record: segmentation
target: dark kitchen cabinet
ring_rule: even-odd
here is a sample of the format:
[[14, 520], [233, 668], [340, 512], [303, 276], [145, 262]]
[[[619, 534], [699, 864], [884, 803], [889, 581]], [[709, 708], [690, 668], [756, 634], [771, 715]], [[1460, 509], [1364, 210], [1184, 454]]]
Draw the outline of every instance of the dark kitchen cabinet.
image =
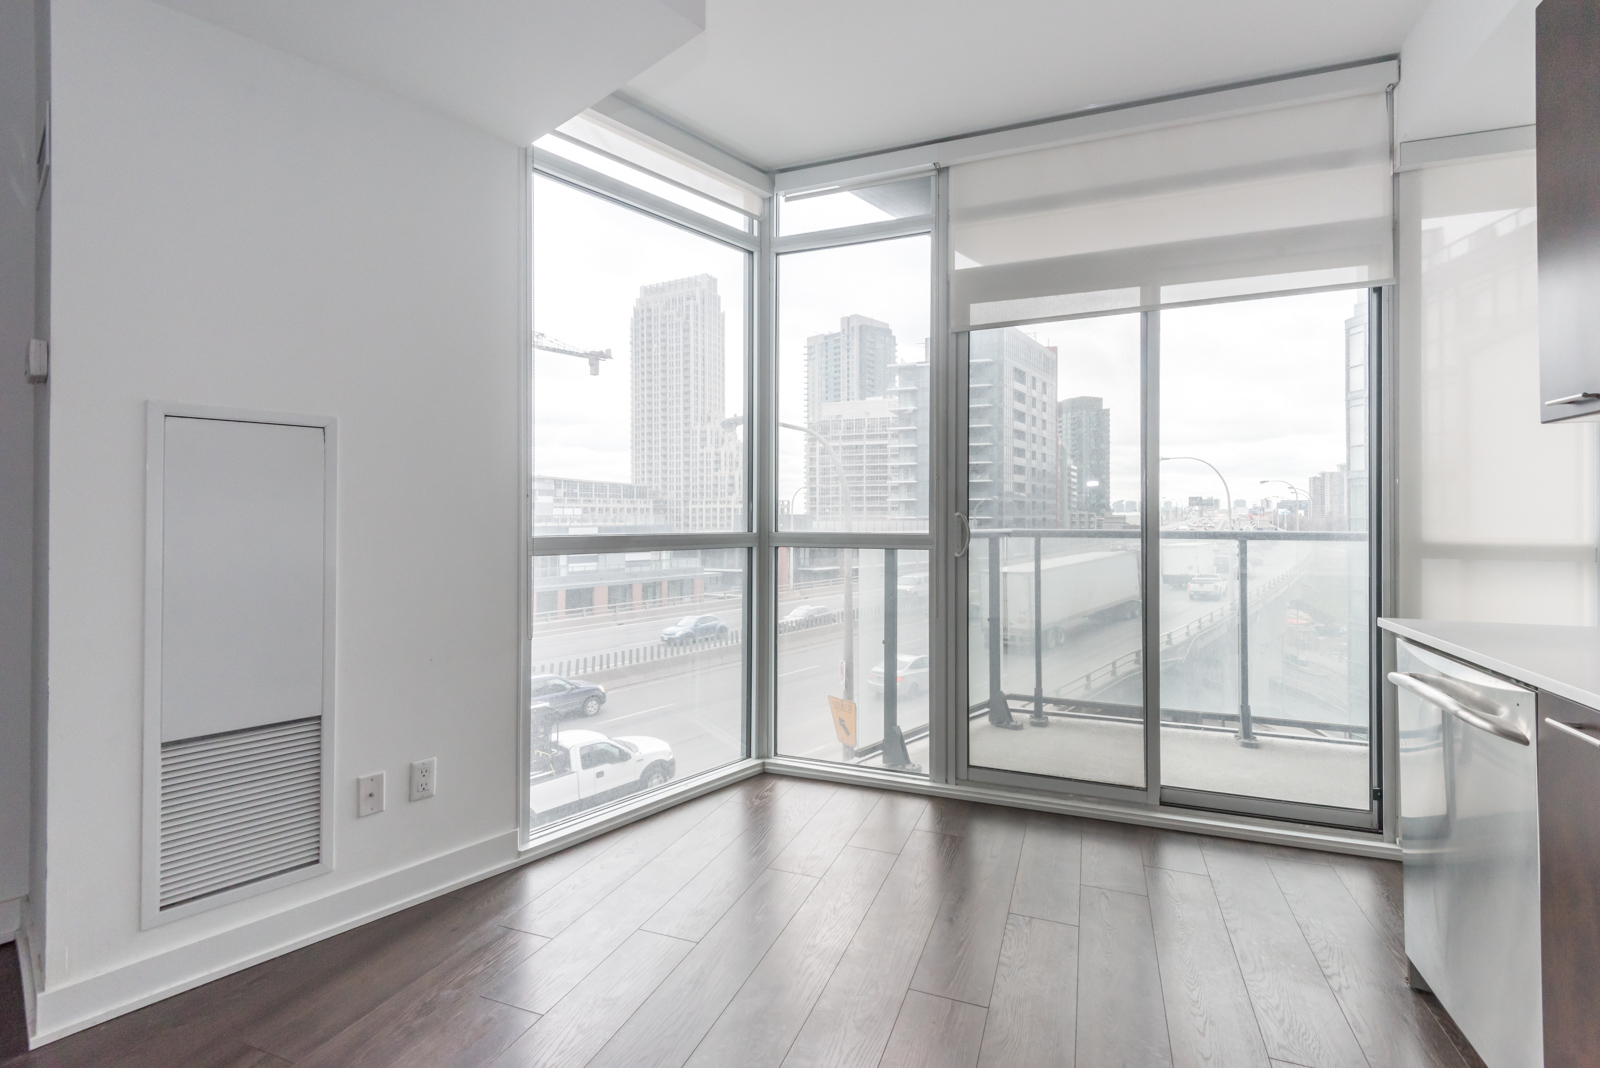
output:
[[1600, 0], [1543, 0], [1536, 11], [1538, 219], [1542, 421], [1549, 422], [1600, 412]]
[[1580, 1068], [1594, 1065], [1600, 1053], [1600, 1014], [1597, 1010], [1597, 964], [1600, 960], [1600, 712], [1542, 691], [1537, 697], [1540, 866], [1541, 958], [1543, 1003], [1544, 1063], [1548, 1068]]

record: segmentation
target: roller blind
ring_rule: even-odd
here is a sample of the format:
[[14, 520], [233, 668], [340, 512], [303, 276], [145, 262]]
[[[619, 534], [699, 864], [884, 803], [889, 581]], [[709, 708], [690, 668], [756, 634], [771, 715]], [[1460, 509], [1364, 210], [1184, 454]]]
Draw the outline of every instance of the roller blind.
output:
[[1162, 305], [1389, 280], [1393, 274], [1390, 128], [1385, 94], [1367, 93], [1163, 127], [956, 165], [950, 169], [953, 330]]

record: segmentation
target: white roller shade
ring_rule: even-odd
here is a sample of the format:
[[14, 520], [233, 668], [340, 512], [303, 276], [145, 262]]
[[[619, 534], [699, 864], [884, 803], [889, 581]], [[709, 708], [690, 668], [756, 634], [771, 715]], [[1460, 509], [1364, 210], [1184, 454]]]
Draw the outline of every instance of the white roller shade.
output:
[[956, 165], [951, 168], [952, 327], [956, 330], [1157, 305], [1389, 280], [1393, 273], [1390, 138], [1387, 104], [1383, 93], [1364, 93], [1124, 134]]

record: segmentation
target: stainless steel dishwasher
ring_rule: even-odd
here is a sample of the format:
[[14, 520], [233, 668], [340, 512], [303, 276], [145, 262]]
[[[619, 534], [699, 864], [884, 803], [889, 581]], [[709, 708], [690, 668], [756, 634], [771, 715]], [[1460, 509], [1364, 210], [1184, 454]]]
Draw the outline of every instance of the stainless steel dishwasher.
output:
[[1413, 977], [1436, 995], [1489, 1068], [1532, 1068], [1543, 1064], [1541, 981], [1538, 792], [1535, 692], [1403, 640], [1397, 643], [1397, 670], [1388, 677], [1399, 688], [1400, 836], [1403, 851], [1405, 946]]

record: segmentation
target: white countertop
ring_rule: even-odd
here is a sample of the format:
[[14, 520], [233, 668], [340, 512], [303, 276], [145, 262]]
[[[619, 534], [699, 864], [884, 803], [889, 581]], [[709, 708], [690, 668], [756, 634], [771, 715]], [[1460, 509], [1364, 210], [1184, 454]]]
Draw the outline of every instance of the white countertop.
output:
[[1539, 689], [1545, 690], [1593, 708], [1600, 709], [1600, 628], [1527, 624], [1440, 621], [1380, 618], [1379, 626], [1397, 635]]

